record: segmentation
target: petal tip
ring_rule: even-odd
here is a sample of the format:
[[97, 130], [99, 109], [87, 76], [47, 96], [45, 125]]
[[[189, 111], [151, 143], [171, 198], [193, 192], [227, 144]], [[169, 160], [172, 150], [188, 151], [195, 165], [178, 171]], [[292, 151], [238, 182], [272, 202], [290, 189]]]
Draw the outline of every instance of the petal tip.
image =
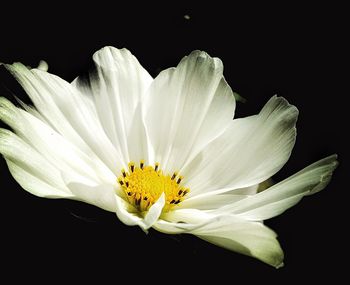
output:
[[217, 70], [220, 72], [224, 71], [223, 70], [223, 64], [220, 58], [215, 57], [211, 57], [207, 52], [199, 50], [194, 50], [187, 56], [186, 56], [181, 60], [179, 65], [183, 62], [189, 60], [189, 61], [193, 61], [200, 64], [208, 64], [213, 70]]
[[280, 264], [275, 266], [276, 270], [277, 269], [283, 268], [285, 264], [283, 263], [285, 262], [281, 262]]

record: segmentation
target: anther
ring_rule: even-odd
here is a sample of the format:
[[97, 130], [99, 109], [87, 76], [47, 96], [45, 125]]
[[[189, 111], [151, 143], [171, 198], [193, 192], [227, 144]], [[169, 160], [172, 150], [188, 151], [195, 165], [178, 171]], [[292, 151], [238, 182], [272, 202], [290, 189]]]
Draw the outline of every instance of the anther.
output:
[[131, 172], [134, 172], [135, 164], [132, 162], [131, 161], [128, 165]]
[[181, 195], [183, 192], [183, 190], [179, 190], [178, 195]]
[[129, 197], [130, 196], [133, 194], [130, 192], [127, 193]]
[[125, 169], [122, 169], [121, 171], [124, 178], [126, 177], [126, 173]]
[[174, 204], [176, 201], [173, 199], [170, 203], [170, 204]]
[[174, 202], [175, 205], [180, 203], [182, 201], [178, 200]]
[[177, 184], [180, 184], [182, 179], [183, 179], [183, 176], [180, 176], [177, 181]]
[[140, 163], [140, 169], [143, 169], [144, 165], [144, 160], [141, 160]]
[[159, 166], [159, 165], [158, 161], [156, 164], [155, 162], [155, 171], [157, 171]]
[[178, 174], [177, 172], [174, 172], [171, 178], [173, 181], [175, 179]]
[[129, 188], [129, 182], [127, 181], [125, 183], [127, 188], [128, 186]]

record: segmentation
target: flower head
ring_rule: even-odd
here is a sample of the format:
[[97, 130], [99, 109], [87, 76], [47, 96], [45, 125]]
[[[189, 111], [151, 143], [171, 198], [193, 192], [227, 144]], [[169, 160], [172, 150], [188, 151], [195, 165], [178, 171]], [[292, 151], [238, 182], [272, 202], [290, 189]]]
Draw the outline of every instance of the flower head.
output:
[[71, 83], [47, 72], [47, 65], [39, 69], [30, 69], [19, 63], [4, 66], [20, 83], [32, 101], [34, 106], [17, 107], [4, 98], [0, 98], [0, 117], [13, 131], [0, 129], [0, 149], [13, 176], [24, 189], [37, 196], [51, 198], [65, 198], [83, 201], [115, 213], [121, 221], [128, 225], [139, 225], [145, 232], [151, 227], [166, 234], [189, 233], [228, 249], [255, 257], [277, 268], [283, 264], [283, 253], [273, 231], [261, 222], [280, 214], [300, 201], [302, 197], [318, 192], [326, 186], [337, 164], [336, 155], [332, 155], [309, 166], [292, 176], [262, 191], [266, 183], [288, 160], [295, 142], [298, 109], [280, 97], [273, 96], [257, 115], [234, 120], [235, 96], [223, 76], [223, 66], [220, 60], [200, 51], [195, 51], [183, 58], [177, 67], [164, 70], [154, 80], [128, 50], [105, 47], [94, 54], [95, 70], [86, 77], [79, 77]]

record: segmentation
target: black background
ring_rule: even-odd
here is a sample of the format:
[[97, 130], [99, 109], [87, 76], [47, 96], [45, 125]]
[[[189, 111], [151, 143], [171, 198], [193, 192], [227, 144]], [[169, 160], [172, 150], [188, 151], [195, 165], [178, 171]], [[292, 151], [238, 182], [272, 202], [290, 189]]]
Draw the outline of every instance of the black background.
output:
[[[128, 48], [154, 77], [160, 70], [176, 65], [182, 57], [197, 48], [223, 59], [225, 69], [224, 74], [232, 88], [249, 101], [237, 105], [237, 117], [255, 114], [272, 95], [277, 94], [285, 97], [300, 110], [297, 142], [290, 160], [275, 178], [279, 181], [315, 161], [333, 153], [339, 153], [340, 166], [326, 190], [312, 197], [307, 198], [286, 213], [267, 222], [279, 235], [279, 239], [285, 252], [285, 267], [277, 270], [254, 259], [230, 252], [206, 243], [192, 236], [173, 236], [160, 234], [152, 230], [147, 236], [138, 228], [124, 226], [113, 214], [78, 202], [37, 198], [22, 190], [8, 172], [5, 161], [1, 158], [1, 255], [1, 277], [6, 278], [52, 282], [62, 280], [66, 282], [109, 279], [114, 283], [120, 283], [120, 277], [129, 278], [129, 282], [189, 282], [191, 276], [195, 280], [222, 283], [249, 282], [312, 282], [320, 279], [337, 283], [342, 279], [348, 252], [347, 233], [347, 220], [348, 187], [345, 182], [346, 164], [346, 137], [348, 129], [348, 90], [344, 85], [348, 77], [345, 39], [347, 35], [344, 8], [336, 5], [289, 5], [268, 7], [251, 5], [245, 9], [213, 3], [189, 6], [169, 3], [151, 7], [108, 5], [99, 2], [75, 7], [56, 4], [2, 7], [0, 42], [0, 61], [8, 63], [18, 61], [35, 67], [41, 58], [49, 62], [49, 71], [70, 81], [89, 67], [93, 52], [106, 45]], [[1, 95], [9, 97], [11, 92], [23, 97], [23, 93], [11, 78], [1, 72]]]

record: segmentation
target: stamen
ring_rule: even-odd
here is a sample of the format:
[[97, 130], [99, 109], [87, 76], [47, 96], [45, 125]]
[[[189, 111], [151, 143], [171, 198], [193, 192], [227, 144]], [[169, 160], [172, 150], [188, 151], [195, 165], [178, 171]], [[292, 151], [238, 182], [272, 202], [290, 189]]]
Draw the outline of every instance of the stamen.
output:
[[190, 190], [180, 185], [183, 179], [183, 176], [179, 176], [177, 171], [170, 175], [162, 172], [160, 165], [157, 161], [153, 166], [146, 166], [143, 159], [138, 163], [139, 167], [135, 166], [135, 163], [131, 161], [128, 165], [128, 172], [124, 169], [121, 170], [121, 174], [118, 178], [118, 182], [125, 195], [125, 199], [137, 209], [141, 212], [148, 211], [151, 206], [156, 202], [163, 193], [165, 194], [165, 204], [162, 210], [165, 213], [183, 201], [184, 197]]
[[134, 162], [130, 162], [128, 165], [131, 172], [134, 172], [135, 165]]
[[177, 184], [180, 184], [182, 179], [183, 179], [183, 176], [180, 176], [177, 181]]

